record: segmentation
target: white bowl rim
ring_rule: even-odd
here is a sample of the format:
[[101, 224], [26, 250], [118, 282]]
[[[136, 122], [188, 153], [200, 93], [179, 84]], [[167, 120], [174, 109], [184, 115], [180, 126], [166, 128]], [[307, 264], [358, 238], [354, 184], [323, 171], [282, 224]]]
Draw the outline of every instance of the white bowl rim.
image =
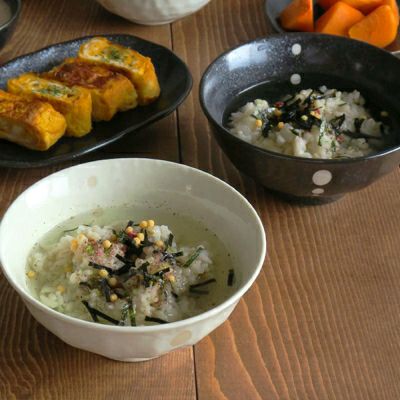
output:
[[[255, 227], [259, 230], [261, 243], [261, 252], [257, 266], [247, 281], [240, 289], [236, 291], [222, 303], [202, 313], [192, 317], [174, 322], [163, 324], [147, 326], [125, 326], [107, 325], [79, 319], [54, 310], [46, 306], [18, 285], [8, 273], [2, 262], [1, 245], [0, 248], [0, 267], [11, 286], [16, 290], [21, 297], [42, 311], [66, 322], [83, 327], [98, 329], [105, 332], [134, 333], [146, 333], [156, 331], [165, 331], [176, 328], [183, 328], [194, 323], [200, 322], [214, 316], [238, 302], [250, 288], [258, 276], [264, 263], [267, 250], [266, 234], [263, 225], [259, 216], [249, 201], [237, 190], [227, 183], [211, 174], [196, 168], [179, 163], [156, 159], [131, 157], [133, 158], [119, 158], [99, 160], [80, 164], [66, 168], [51, 174], [39, 180], [22, 192], [12, 203], [7, 210], [3, 217], [4, 220], [10, 211], [15, 207], [21, 197], [28, 193], [40, 184], [50, 178], [67, 172], [74, 169], [78, 169], [82, 166], [106, 164], [110, 162], [122, 162], [140, 160], [140, 162], [158, 163], [166, 165], [174, 165], [175, 167], [182, 168], [205, 177], [223, 186], [240, 199], [247, 207], [257, 223]], [[5, 233], [2, 228], [4, 224], [0, 224], [0, 242]]]

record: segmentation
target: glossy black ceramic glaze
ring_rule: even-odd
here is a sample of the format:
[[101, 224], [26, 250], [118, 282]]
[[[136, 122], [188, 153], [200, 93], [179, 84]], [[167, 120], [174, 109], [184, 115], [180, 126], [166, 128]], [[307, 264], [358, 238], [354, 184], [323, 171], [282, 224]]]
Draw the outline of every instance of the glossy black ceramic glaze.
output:
[[[293, 198], [315, 203], [332, 201], [351, 191], [362, 189], [398, 166], [400, 162], [400, 82], [398, 78], [400, 71], [400, 60], [382, 50], [360, 42], [333, 36], [300, 33], [273, 36], [248, 43], [233, 49], [222, 55], [209, 66], [202, 79], [200, 87], [200, 101], [218, 142], [227, 155], [238, 169], [257, 180], [267, 188]], [[256, 147], [233, 136], [226, 127], [226, 115], [234, 105], [238, 107], [246, 104], [248, 89], [261, 85], [267, 100], [273, 100], [277, 96], [295, 92], [307, 88], [318, 88], [322, 85], [340, 89], [358, 89], [366, 98], [388, 110], [391, 116], [392, 134], [392, 145], [379, 153], [356, 159], [334, 160], [306, 159], [298, 157], [281, 155]], [[299, 85], [290, 84], [290, 77], [294, 74], [299, 74], [302, 80]], [[319, 174], [331, 177], [328, 183], [320, 184]], [[301, 45], [301, 53], [297, 55], [292, 51], [294, 44]]]
[[21, 0], [4, 0], [9, 5], [11, 13], [11, 18], [6, 22], [0, 26], [0, 50], [2, 49], [14, 30], [19, 16], [21, 5]]
[[[151, 58], [155, 66], [161, 89], [161, 94], [158, 100], [152, 104], [116, 114], [112, 120], [107, 122], [95, 122], [91, 133], [81, 138], [64, 137], [48, 150], [43, 152], [29, 150], [6, 141], [0, 139], [0, 166], [15, 167], [32, 167], [48, 165], [76, 158], [113, 142], [128, 134], [134, 135], [141, 128], [166, 116], [175, 110], [188, 95], [192, 86], [192, 77], [186, 65], [173, 53], [167, 48], [130, 35], [102, 35], [114, 42], [134, 49]], [[66, 58], [76, 56], [80, 45], [92, 36], [89, 36], [51, 46], [33, 53], [15, 59], [0, 67], [0, 88], [4, 89], [8, 79], [29, 71], [41, 72], [46, 71], [59, 64]]]

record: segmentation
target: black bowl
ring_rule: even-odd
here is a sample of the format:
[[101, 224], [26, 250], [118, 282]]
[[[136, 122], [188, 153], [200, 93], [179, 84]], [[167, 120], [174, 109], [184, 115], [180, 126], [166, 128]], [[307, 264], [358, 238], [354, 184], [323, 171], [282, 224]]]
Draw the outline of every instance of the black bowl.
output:
[[11, 35], [14, 30], [16, 23], [18, 19], [21, 7], [21, 0], [4, 0], [10, 8], [11, 14], [11, 18], [2, 25], [0, 25], [0, 50], [2, 49]]
[[[293, 33], [262, 38], [239, 46], [223, 54], [212, 63], [203, 75], [200, 87], [200, 99], [202, 107], [212, 127], [217, 141], [236, 167], [268, 188], [295, 199], [315, 203], [325, 202], [334, 200], [349, 192], [362, 189], [398, 166], [400, 162], [400, 83], [398, 78], [400, 71], [400, 60], [387, 52], [361, 42], [333, 36], [303, 33]], [[277, 100], [286, 94], [309, 88], [318, 88], [323, 85], [344, 90], [358, 89], [368, 100], [389, 112], [391, 129], [391, 144], [384, 151], [360, 158], [331, 160], [311, 159], [282, 155], [256, 147], [232, 135], [226, 127], [227, 115], [247, 102], [261, 96], [268, 100]], [[290, 79], [293, 74], [300, 74], [302, 83], [296, 85], [291, 84]], [[295, 44], [301, 45], [301, 52], [296, 56], [292, 50]]]

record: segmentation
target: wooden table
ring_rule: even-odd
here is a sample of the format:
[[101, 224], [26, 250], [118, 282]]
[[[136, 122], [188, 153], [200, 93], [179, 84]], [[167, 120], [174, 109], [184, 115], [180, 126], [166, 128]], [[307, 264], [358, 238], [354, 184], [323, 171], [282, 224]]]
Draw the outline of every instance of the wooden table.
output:
[[[257, 184], [241, 175], [222, 154], [212, 137], [198, 101], [198, 83], [203, 70], [221, 52], [235, 45], [271, 33], [263, 13], [263, 0], [214, 0], [197, 14], [170, 25], [155, 27], [144, 27], [132, 24], [103, 10], [94, 0], [24, 0], [18, 28], [9, 44], [0, 54], [1, 63], [18, 55], [38, 49], [49, 44], [89, 34], [114, 33], [132, 33], [173, 49], [189, 66], [195, 79], [192, 93], [176, 113], [143, 131], [140, 140], [134, 143], [128, 138], [95, 154], [92, 158], [123, 156], [153, 157], [182, 162], [208, 171], [232, 184], [250, 200], [261, 216], [268, 234], [268, 257], [260, 276], [226, 323], [194, 347], [178, 351], [150, 362], [135, 364], [123, 364], [69, 347], [35, 322], [4, 278], [0, 275], [0, 399], [231, 399], [375, 399], [400, 399], [400, 235], [400, 173], [396, 171], [364, 191], [349, 195], [336, 203], [320, 207], [302, 207], [281, 202]], [[22, 170], [0, 169], [0, 218], [17, 195], [37, 180], [67, 165], [48, 168]]]

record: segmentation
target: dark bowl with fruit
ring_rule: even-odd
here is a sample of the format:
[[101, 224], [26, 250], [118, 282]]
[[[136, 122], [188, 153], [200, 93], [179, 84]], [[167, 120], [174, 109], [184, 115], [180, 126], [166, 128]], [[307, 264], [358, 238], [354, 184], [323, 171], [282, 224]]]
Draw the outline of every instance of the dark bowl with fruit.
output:
[[315, 0], [267, 0], [265, 4], [265, 12], [275, 31], [282, 33], [294, 31], [312, 32], [335, 35], [361, 40], [393, 52], [400, 51], [400, 36], [398, 32], [399, 22], [399, 0]]

